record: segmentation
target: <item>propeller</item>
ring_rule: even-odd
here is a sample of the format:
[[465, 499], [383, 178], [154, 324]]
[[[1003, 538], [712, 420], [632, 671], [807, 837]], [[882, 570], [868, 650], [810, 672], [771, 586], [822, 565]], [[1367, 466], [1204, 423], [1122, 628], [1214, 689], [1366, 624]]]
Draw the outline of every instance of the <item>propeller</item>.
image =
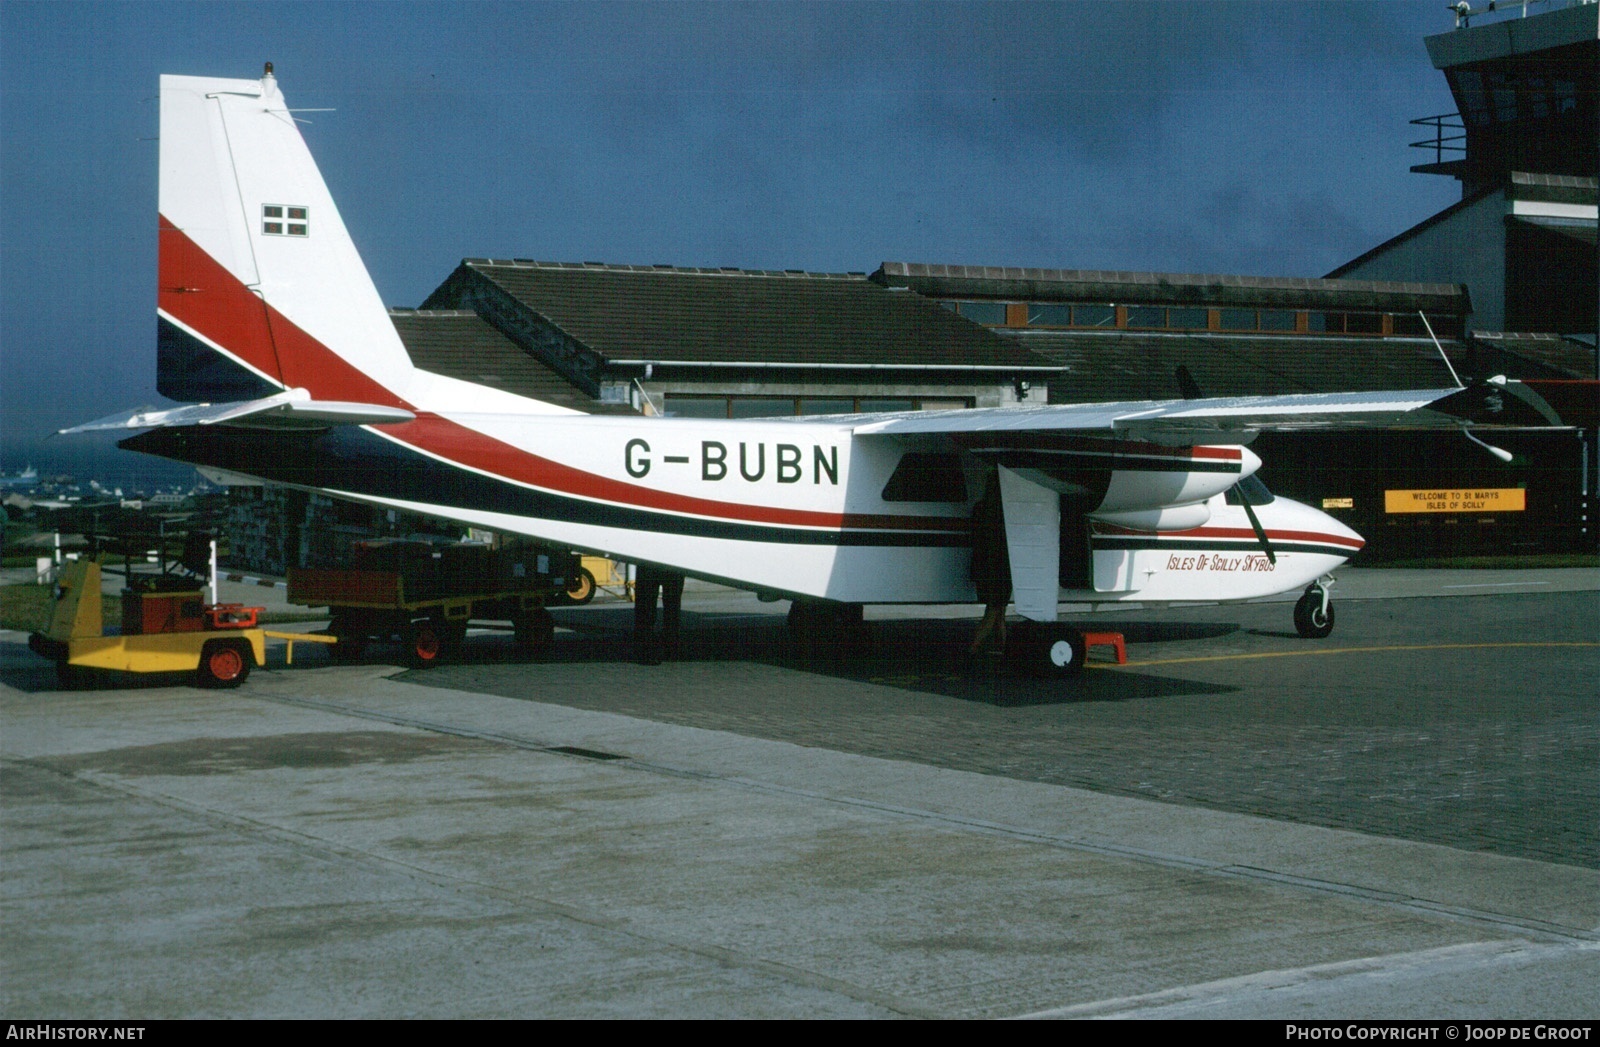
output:
[[1204, 395], [1191, 370], [1184, 364], [1180, 363], [1176, 369], [1176, 379], [1183, 399], [1201, 399]]
[[1269, 560], [1270, 564], [1276, 565], [1276, 556], [1264, 528], [1260, 522], [1249, 499], [1243, 484], [1234, 487], [1258, 541]]

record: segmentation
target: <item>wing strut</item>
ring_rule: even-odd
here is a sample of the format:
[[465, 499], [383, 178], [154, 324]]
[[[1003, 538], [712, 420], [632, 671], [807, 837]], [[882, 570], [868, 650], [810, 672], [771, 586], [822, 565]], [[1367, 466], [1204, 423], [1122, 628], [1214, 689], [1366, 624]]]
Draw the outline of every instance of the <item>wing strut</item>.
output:
[[1018, 613], [1031, 620], [1041, 622], [1056, 622], [1059, 596], [1060, 518], [1060, 497], [1057, 492], [1031, 481], [1023, 475], [1004, 466], [998, 466], [1015, 607]]

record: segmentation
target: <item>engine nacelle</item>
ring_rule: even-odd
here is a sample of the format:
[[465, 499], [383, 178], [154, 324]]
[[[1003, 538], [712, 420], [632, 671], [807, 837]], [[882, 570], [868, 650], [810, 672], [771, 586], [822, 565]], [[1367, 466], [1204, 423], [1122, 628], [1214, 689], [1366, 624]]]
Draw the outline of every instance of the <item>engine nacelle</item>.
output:
[[1198, 502], [1193, 504], [1152, 509], [1106, 512], [1098, 511], [1088, 514], [1092, 520], [1133, 530], [1151, 532], [1169, 532], [1186, 530], [1202, 526], [1210, 521], [1212, 513], [1208, 502]]
[[1202, 446], [1191, 448], [1190, 469], [1176, 468], [1153, 470], [1118, 469], [1113, 471], [1105, 496], [1092, 514], [1098, 519], [1109, 519], [1101, 514], [1131, 511], [1156, 510], [1200, 503], [1229, 489], [1241, 479], [1255, 473], [1262, 462], [1248, 447], [1236, 445], [1214, 447]]

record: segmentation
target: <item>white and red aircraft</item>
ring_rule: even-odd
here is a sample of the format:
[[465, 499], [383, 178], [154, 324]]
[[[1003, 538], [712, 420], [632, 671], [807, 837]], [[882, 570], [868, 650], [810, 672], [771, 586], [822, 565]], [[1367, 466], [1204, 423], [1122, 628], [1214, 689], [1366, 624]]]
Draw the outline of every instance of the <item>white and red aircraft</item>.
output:
[[1456, 390], [1186, 400], [740, 421], [588, 415], [422, 370], [409, 359], [269, 68], [261, 80], [161, 77], [159, 316], [161, 387], [211, 402], [118, 415], [69, 430], [148, 429], [122, 446], [194, 464], [215, 474], [303, 488], [646, 564], [778, 597], [831, 605], [972, 603], [973, 507], [992, 477], [999, 481], [1016, 612], [1036, 624], [1015, 642], [1044, 671], [1074, 672], [1083, 662], [1082, 637], [1057, 621], [1058, 604], [1243, 600], [1309, 587], [1295, 614], [1303, 635], [1325, 635], [1333, 623], [1324, 576], [1364, 545], [1357, 533], [1314, 508], [1270, 495], [1252, 476], [1262, 463], [1245, 445], [1261, 429], [1387, 424]]

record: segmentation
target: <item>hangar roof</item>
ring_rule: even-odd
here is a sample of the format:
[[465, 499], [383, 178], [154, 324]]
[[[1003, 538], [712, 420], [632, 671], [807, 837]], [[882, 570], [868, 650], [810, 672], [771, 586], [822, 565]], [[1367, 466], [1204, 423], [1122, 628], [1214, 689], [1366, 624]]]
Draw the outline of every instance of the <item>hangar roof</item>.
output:
[[390, 309], [391, 318], [414, 364], [424, 370], [500, 389], [537, 400], [591, 413], [634, 413], [630, 407], [598, 403], [551, 368], [543, 364], [473, 312], [462, 310], [430, 310]]
[[1170, 304], [1318, 310], [1357, 310], [1443, 313], [1460, 316], [1472, 310], [1465, 285], [1305, 278], [1260, 277], [1214, 274], [1188, 274], [944, 265], [885, 261], [870, 279], [889, 288], [905, 288], [930, 297], [1002, 299], [1012, 301], [1097, 301], [1124, 304]]
[[1595, 350], [1593, 346], [1558, 334], [1492, 332], [1474, 331], [1474, 339], [1485, 355], [1490, 357], [1490, 370], [1503, 372], [1512, 377], [1536, 379], [1591, 379], [1595, 377]]
[[[1067, 376], [1052, 383], [1048, 394], [1052, 403], [1094, 402], [1169, 398], [1182, 395], [1176, 375], [1179, 365], [1186, 366], [1205, 396], [1261, 395], [1449, 387], [1454, 384], [1434, 345], [1429, 340], [1325, 336], [1268, 336], [1102, 332], [1019, 331], [1011, 335], [1041, 355], [1071, 368]], [[1453, 364], [1461, 371], [1468, 350], [1458, 342], [1445, 342]]]
[[469, 308], [492, 318], [496, 325], [515, 330], [522, 326], [554, 328], [574, 344], [551, 352], [559, 360], [571, 352], [595, 354], [599, 366], [657, 363], [680, 365], [780, 365], [970, 370], [995, 368], [1011, 372], [1048, 370], [1051, 366], [1027, 348], [953, 314], [933, 301], [869, 281], [863, 274], [558, 263], [468, 258], [423, 304], [423, 308]]

